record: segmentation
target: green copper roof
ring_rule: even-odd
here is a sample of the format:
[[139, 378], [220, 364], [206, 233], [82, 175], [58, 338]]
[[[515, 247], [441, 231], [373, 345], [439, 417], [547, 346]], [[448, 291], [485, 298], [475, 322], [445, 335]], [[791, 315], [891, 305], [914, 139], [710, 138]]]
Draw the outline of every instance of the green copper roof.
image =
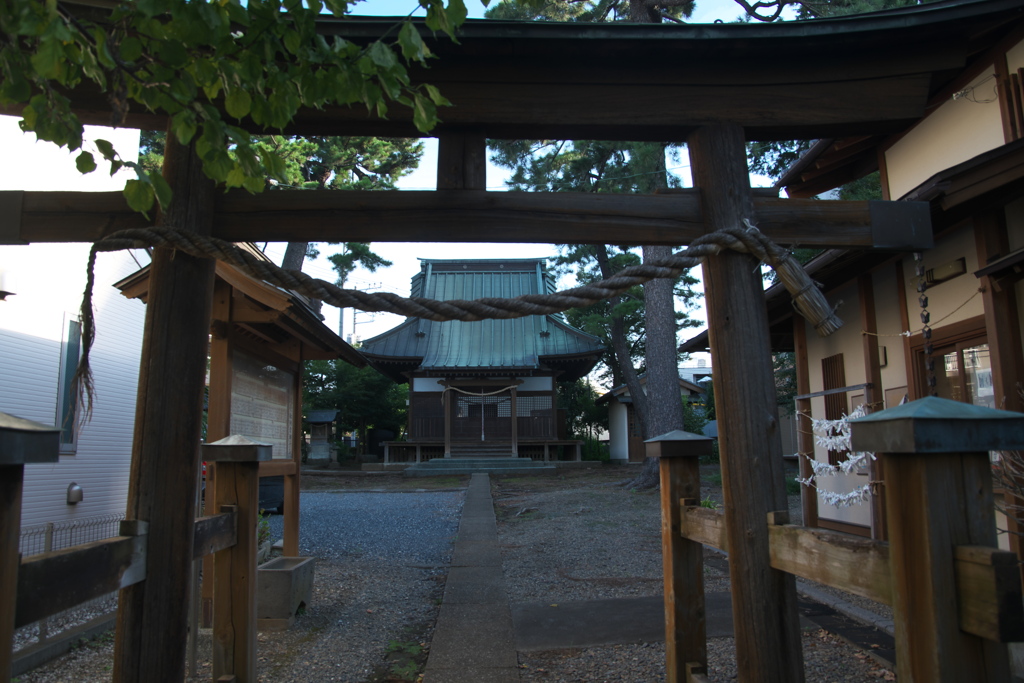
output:
[[[416, 369], [440, 374], [453, 372], [512, 371], [521, 373], [549, 369], [560, 369], [572, 375], [586, 374], [603, 350], [600, 340], [571, 327], [557, 316], [547, 315], [504, 320], [437, 322], [411, 318], [392, 330], [364, 342], [361, 350], [374, 366], [388, 374]], [[546, 271], [543, 259], [481, 260], [422, 260], [420, 273], [412, 278], [412, 295], [441, 300], [499, 297], [506, 298], [553, 291], [555, 286]]]

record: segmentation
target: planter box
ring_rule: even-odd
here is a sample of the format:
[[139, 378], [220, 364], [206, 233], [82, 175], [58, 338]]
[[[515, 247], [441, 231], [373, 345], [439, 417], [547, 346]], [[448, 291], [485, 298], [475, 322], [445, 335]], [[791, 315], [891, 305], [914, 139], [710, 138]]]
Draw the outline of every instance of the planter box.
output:
[[258, 566], [257, 589], [257, 626], [260, 631], [286, 630], [294, 623], [295, 615], [300, 607], [311, 602], [315, 565], [315, 557], [280, 557]]

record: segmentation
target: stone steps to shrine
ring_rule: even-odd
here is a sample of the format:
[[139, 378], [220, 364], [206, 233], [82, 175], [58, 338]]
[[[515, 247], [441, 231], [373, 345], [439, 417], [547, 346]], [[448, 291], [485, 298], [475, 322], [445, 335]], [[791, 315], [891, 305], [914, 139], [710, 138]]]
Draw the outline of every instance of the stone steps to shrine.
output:
[[404, 470], [405, 476], [416, 477], [479, 473], [498, 474], [519, 474], [528, 475], [553, 472], [557, 469], [552, 465], [526, 458], [510, 457], [499, 458], [495, 457], [480, 457], [476, 458], [462, 457], [436, 458], [414, 465]]
[[485, 442], [465, 443], [453, 442], [450, 447], [451, 449], [451, 457], [460, 459], [471, 458], [504, 458], [517, 457], [510, 442]]

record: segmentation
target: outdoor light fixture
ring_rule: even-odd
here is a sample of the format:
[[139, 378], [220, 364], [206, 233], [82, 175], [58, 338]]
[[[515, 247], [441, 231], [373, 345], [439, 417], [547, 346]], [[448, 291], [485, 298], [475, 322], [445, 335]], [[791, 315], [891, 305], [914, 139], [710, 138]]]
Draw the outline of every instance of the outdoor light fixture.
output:
[[66, 501], [68, 505], [73, 505], [83, 501], [84, 497], [83, 488], [73, 481], [68, 487]]

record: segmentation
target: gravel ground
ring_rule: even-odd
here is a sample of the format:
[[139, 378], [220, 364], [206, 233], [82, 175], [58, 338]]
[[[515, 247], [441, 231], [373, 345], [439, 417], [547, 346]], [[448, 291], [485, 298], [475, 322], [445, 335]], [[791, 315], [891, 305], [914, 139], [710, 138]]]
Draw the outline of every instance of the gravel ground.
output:
[[[463, 491], [422, 493], [369, 493], [305, 492], [302, 497], [300, 552], [318, 557], [312, 604], [287, 632], [259, 634], [258, 654], [259, 680], [277, 683], [332, 681], [354, 683], [388, 680], [389, 650], [397, 649], [391, 641], [413, 648], [428, 643], [443, 592], [446, 569], [461, 514]], [[106, 636], [20, 677], [19, 683], [84, 683], [110, 681], [113, 650], [112, 636]], [[210, 681], [210, 631], [200, 630], [200, 666], [194, 681]], [[271, 527], [279, 538], [282, 517], [272, 517]]]
[[[525, 478], [494, 477], [492, 488], [498, 515], [498, 532], [510, 602], [557, 602], [661, 594], [660, 498], [656, 492], [633, 492], [612, 485], [625, 477], [620, 473], [610, 472], [586, 478], [572, 477], [535, 482]], [[645, 683], [664, 680], [664, 643], [646, 643], [519, 654], [521, 680], [557, 683]], [[895, 674], [877, 665], [866, 653], [825, 631], [816, 628], [803, 634], [805, 673], [807, 683], [894, 681]], [[710, 681], [731, 681], [737, 676], [733, 638], [713, 638], [708, 641]], [[705, 565], [705, 591], [729, 591], [728, 575], [712, 566]], [[701, 497], [721, 502], [720, 487], [704, 485]], [[791, 517], [799, 524], [799, 496], [790, 496]]]
[[[287, 632], [259, 634], [259, 681], [378, 683], [401, 680], [388, 674], [409, 659], [396, 659], [395, 649], [415, 650], [429, 645], [463, 501], [466, 478], [411, 480], [394, 474], [304, 477], [301, 553], [318, 557], [313, 603]], [[565, 472], [555, 477], [492, 477], [507, 590], [511, 602], [565, 601], [660, 594], [661, 573], [659, 502], [657, 493], [628, 491], [613, 485], [627, 477], [623, 468]], [[664, 680], [664, 647], [661, 642], [520, 654], [521, 680], [574, 683], [651, 683]], [[828, 633], [814, 629], [803, 635], [807, 683], [896, 680], [863, 652]], [[112, 636], [106, 636], [19, 678], [19, 683], [87, 683], [110, 680]], [[731, 681], [736, 677], [734, 645], [730, 637], [709, 640], [709, 674], [712, 681]], [[705, 590], [729, 591], [728, 576], [713, 565], [705, 566]], [[201, 631], [199, 674], [188, 681], [209, 681], [209, 631]], [[701, 496], [721, 501], [719, 487], [706, 485]], [[275, 538], [280, 536], [282, 517], [270, 519]], [[799, 514], [798, 496], [789, 501]]]

